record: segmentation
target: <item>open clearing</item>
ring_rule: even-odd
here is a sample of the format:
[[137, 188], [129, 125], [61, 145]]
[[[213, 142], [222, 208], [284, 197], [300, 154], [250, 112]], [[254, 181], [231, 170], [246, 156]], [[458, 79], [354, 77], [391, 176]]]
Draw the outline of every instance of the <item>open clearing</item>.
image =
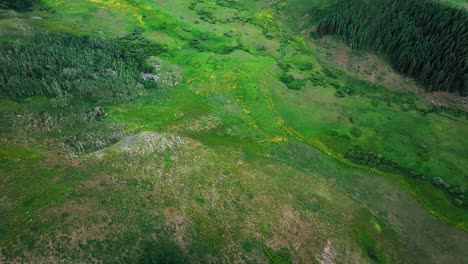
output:
[[[448, 100], [445, 108], [435, 108], [431, 101], [421, 98], [416, 84], [392, 72], [387, 74], [385, 61], [368, 54], [351, 55], [337, 39], [316, 40], [303, 32], [312, 28], [309, 10], [325, 6], [328, 1], [239, 1], [59, 0], [45, 0], [31, 13], [1, 12], [0, 38], [11, 41], [22, 40], [41, 30], [113, 38], [128, 36], [140, 28], [144, 39], [163, 46], [166, 50], [153, 61], [167, 85], [163, 88], [150, 90], [124, 103], [93, 105], [91, 115], [105, 111], [104, 117], [96, 121], [81, 112], [85, 105], [69, 110], [55, 109], [40, 95], [17, 101], [0, 96], [0, 262], [65, 263], [138, 263], [236, 262], [244, 263], [468, 263], [468, 206], [455, 207], [452, 195], [430, 183], [433, 177], [439, 177], [452, 186], [468, 186], [468, 114], [457, 109], [467, 105]], [[377, 153], [400, 164], [403, 168], [424, 174], [424, 179], [352, 162], [345, 154], [354, 149]], [[112, 134], [112, 144], [80, 152], [72, 150], [64, 141], [88, 126], [103, 127], [88, 137], [105, 138]], [[306, 83], [301, 90], [288, 89], [279, 77], [285, 72]], [[49, 126], [40, 126], [38, 120], [46, 120]], [[73, 123], [84, 115], [87, 122]]]

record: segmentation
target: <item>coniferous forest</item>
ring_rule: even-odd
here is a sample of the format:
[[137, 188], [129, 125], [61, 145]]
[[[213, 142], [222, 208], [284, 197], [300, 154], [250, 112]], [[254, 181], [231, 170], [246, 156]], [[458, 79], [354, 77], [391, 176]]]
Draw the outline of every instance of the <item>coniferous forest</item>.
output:
[[9, 263], [404, 263], [468, 263], [468, 71], [468, 0], [31, 0], [0, 0], [0, 264]]
[[368, 49], [387, 55], [395, 68], [403, 74], [413, 77], [424, 85], [428, 91], [445, 91], [457, 93], [466, 96], [468, 92], [468, 26], [468, 13], [462, 9], [457, 9], [434, 1], [418, 0], [380, 0], [376, 1], [358, 0], [336, 1], [332, 6], [333, 12], [318, 25], [318, 31], [319, 35], [332, 34], [338, 34], [342, 36], [345, 42], [353, 48]]
[[41, 33], [33, 37], [31, 42], [15, 43], [0, 43], [0, 94], [15, 98], [37, 95], [49, 96], [57, 107], [68, 105], [73, 98], [89, 101], [108, 103], [122, 102], [139, 94], [144, 87], [148, 88], [156, 85], [150, 80], [144, 81], [140, 72], [151, 71], [145, 63], [145, 55], [133, 46], [128, 46], [132, 43], [115, 40], [106, 40], [94, 37], [83, 37], [66, 34]]
[[10, 8], [14, 9], [18, 11], [26, 11], [31, 10], [32, 7], [35, 2], [38, 2], [35, 0], [0, 0], [0, 8]]

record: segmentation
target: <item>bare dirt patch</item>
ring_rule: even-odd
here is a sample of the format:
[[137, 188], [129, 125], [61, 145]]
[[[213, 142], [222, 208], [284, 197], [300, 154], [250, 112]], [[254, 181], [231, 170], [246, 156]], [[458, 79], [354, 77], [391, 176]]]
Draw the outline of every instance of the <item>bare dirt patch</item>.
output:
[[320, 262], [322, 264], [334, 264], [336, 259], [337, 254], [335, 250], [331, 241], [329, 240], [326, 245], [321, 256], [322, 258]]
[[315, 256], [320, 250], [319, 244], [321, 239], [321, 234], [323, 230], [323, 225], [311, 216], [307, 216], [307, 221], [302, 218], [299, 213], [291, 208], [284, 208], [282, 216], [278, 224], [273, 229], [273, 237], [267, 241], [266, 245], [274, 250], [278, 250], [282, 248], [288, 248], [299, 252], [299, 258], [295, 262], [312, 263]]
[[373, 53], [367, 52], [358, 52], [353, 50], [345, 44], [329, 36], [327, 36], [314, 43], [320, 51], [321, 54], [325, 54], [326, 59], [339, 67], [344, 69], [359, 79], [363, 79], [375, 84], [383, 86], [390, 90], [397, 91], [407, 91], [412, 92], [424, 99], [429, 103], [440, 106], [454, 107], [468, 112], [468, 99], [452, 93], [444, 92], [437, 92], [429, 93], [424, 91], [424, 88], [411, 78], [399, 74], [383, 57]]
[[184, 213], [176, 209], [170, 208], [166, 208], [164, 211], [164, 215], [166, 220], [165, 224], [166, 228], [174, 230], [173, 241], [178, 244], [184, 252], [187, 252], [188, 245], [190, 245], [190, 240], [187, 234], [187, 226], [189, 221]]

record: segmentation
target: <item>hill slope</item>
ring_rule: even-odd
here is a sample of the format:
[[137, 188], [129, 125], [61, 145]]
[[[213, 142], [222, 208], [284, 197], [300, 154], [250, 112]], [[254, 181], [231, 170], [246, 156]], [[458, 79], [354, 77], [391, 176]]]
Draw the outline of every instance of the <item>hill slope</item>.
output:
[[[312, 34], [319, 21], [328, 14], [329, 2], [300, 0], [280, 1], [186, 1], [112, 0], [64, 1], [46, 0], [38, 3], [31, 12], [0, 11], [0, 136], [0, 262], [27, 262], [182, 263], [193, 262], [302, 263], [464, 263], [467, 259], [468, 202], [465, 194], [467, 163], [467, 113], [451, 106], [434, 105], [409, 89], [392, 89], [387, 82], [369, 81], [344, 69], [328, 58], [332, 49]], [[328, 43], [337, 44], [339, 40], [330, 38]]]

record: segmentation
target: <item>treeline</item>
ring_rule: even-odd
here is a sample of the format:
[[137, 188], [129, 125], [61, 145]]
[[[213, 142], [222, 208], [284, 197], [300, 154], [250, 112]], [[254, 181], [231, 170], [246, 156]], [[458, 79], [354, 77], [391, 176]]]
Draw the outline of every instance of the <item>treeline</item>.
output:
[[14, 9], [18, 11], [30, 11], [37, 0], [0, 0], [0, 8], [13, 9]]
[[[348, 150], [344, 155], [345, 158], [357, 164], [364, 165], [381, 170], [385, 172], [398, 173], [406, 176], [410, 179], [417, 180], [427, 180], [426, 176], [419, 172], [405, 167], [401, 165], [396, 161], [385, 157], [379, 153], [371, 152], [366, 152], [359, 150]], [[433, 177], [431, 182], [435, 187], [440, 187], [451, 200], [455, 206], [460, 207], [467, 208], [466, 197], [465, 198], [466, 187], [462, 185], [458, 186], [452, 186], [439, 177]]]
[[319, 23], [317, 31], [320, 36], [327, 34], [340, 34], [346, 43], [354, 48], [370, 49], [387, 55], [396, 69], [403, 74], [413, 77], [424, 85], [428, 91], [442, 91], [455, 92], [464, 96], [468, 95], [468, 12], [462, 9], [458, 9], [430, 0], [339, 0], [332, 5], [330, 14]]
[[141, 93], [145, 87], [155, 87], [153, 80], [143, 81], [142, 72], [151, 72], [152, 68], [146, 65], [145, 60], [147, 54], [143, 51], [139, 52], [134, 46], [130, 45], [131, 41], [124, 42], [120, 40], [107, 40], [99, 38], [66, 34], [46, 33], [48, 34], [37, 34], [28, 41], [0, 43], [0, 95], [16, 98], [39, 95], [49, 97], [56, 106], [67, 106], [73, 98], [95, 102], [110, 103], [118, 103], [129, 99]]
[[352, 161], [357, 164], [366, 165], [370, 167], [376, 168], [380, 170], [395, 173], [400, 173], [416, 179], [424, 180], [426, 178], [422, 174], [416, 171], [406, 168], [402, 166], [397, 162], [391, 159], [385, 157], [380, 154], [373, 152], [365, 152], [357, 150], [348, 150], [344, 155], [344, 157]]

